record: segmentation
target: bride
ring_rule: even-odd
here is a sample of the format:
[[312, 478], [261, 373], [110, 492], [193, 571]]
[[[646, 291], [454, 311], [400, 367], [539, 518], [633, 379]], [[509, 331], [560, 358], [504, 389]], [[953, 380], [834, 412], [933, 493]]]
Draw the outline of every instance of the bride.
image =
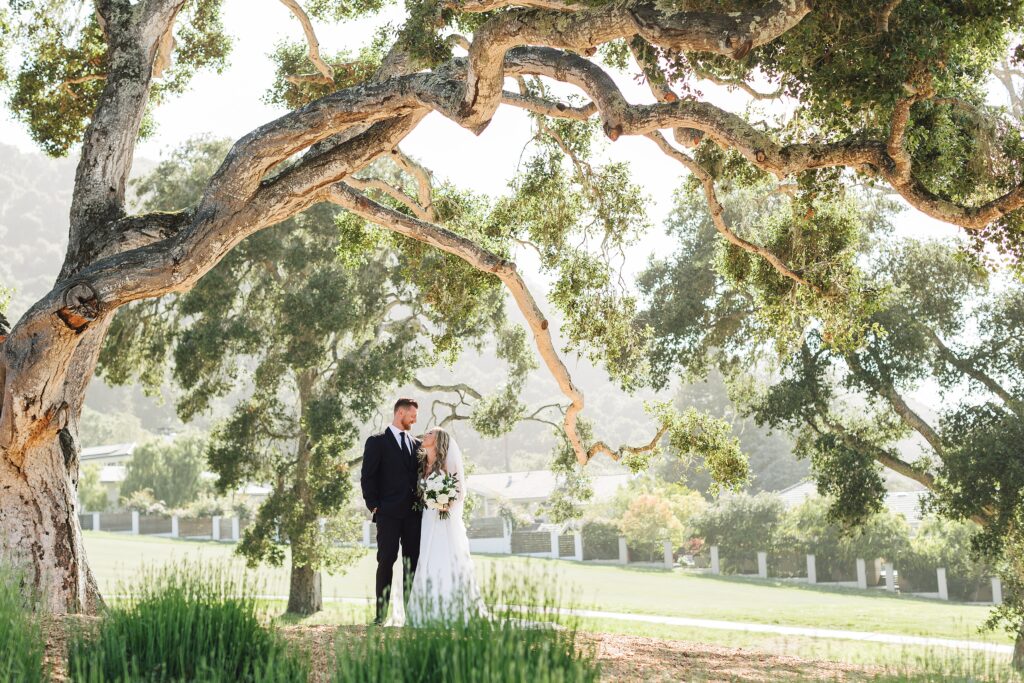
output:
[[458, 483], [456, 496], [448, 505], [447, 519], [440, 518], [438, 510], [428, 508], [422, 512], [420, 552], [407, 607], [408, 623], [414, 626], [437, 621], [463, 620], [482, 611], [482, 602], [470, 552], [468, 538], [463, 518], [463, 506], [466, 493], [466, 475], [459, 446], [447, 431], [436, 427], [423, 436], [419, 457], [421, 482], [437, 471], [457, 476]]

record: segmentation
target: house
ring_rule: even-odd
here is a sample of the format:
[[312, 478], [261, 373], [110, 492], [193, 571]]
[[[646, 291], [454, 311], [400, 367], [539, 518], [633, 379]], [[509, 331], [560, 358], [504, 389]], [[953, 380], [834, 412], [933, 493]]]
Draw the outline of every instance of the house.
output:
[[[467, 479], [467, 489], [470, 494], [478, 496], [482, 501], [476, 514], [484, 517], [495, 515], [502, 501], [525, 507], [540, 503], [546, 502], [559, 484], [558, 476], [550, 470], [533, 470], [521, 472], [507, 472], [480, 474], [470, 474]], [[609, 500], [621, 486], [626, 485], [633, 476], [628, 474], [593, 476], [594, 502], [601, 502]]]
[[99, 481], [106, 493], [109, 504], [116, 507], [119, 501], [121, 485], [125, 479], [127, 463], [131, 461], [136, 443], [124, 443], [85, 448], [82, 449], [79, 458], [81, 467], [91, 466], [99, 468]]
[[[902, 515], [906, 520], [911, 530], [915, 530], [919, 527], [922, 520], [922, 503], [929, 492], [922, 488], [918, 490], [900, 491], [888, 491], [884, 498], [884, 504], [889, 511]], [[787, 510], [798, 506], [809, 498], [819, 496], [815, 482], [809, 480], [805, 480], [775, 493], [781, 499]]]

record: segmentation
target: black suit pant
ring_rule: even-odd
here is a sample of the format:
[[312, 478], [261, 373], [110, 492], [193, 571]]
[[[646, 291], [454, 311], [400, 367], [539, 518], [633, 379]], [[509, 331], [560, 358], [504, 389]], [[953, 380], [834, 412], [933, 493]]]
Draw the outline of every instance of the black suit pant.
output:
[[403, 579], [404, 598], [407, 605], [411, 590], [413, 573], [415, 572], [420, 549], [421, 513], [414, 513], [401, 518], [391, 517], [378, 513], [376, 517], [377, 531], [376, 611], [376, 620], [381, 623], [386, 618], [390, 599], [390, 592], [393, 576], [393, 566], [398, 557], [399, 546], [401, 546], [404, 570]]

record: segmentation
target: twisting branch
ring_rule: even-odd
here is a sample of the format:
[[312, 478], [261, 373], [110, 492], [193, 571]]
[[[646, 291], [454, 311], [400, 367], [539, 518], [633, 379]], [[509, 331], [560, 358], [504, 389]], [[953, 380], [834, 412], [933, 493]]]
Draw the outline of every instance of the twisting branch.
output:
[[563, 0], [448, 0], [442, 4], [444, 8], [462, 13], [482, 13], [510, 7], [514, 7], [550, 10], [561, 12], [573, 12], [587, 8], [586, 4]]
[[83, 83], [106, 79], [106, 74], [92, 74], [66, 80], [61, 83], [59, 87], [62, 90], [69, 96], [76, 99], [78, 96], [70, 86]]
[[584, 121], [588, 119], [598, 111], [597, 107], [592, 101], [583, 106], [577, 107], [535, 96], [503, 91], [502, 96], [502, 103], [521, 108], [540, 115]]
[[892, 14], [903, 0], [888, 0], [878, 14], [876, 18], [876, 30], [880, 33], [888, 33], [890, 20]]
[[646, 135], [667, 155], [678, 161], [689, 170], [701, 183], [715, 228], [729, 242], [752, 254], [759, 256], [767, 261], [782, 275], [822, 296], [827, 294], [821, 287], [809, 281], [794, 271], [769, 249], [752, 243], [736, 235], [724, 221], [724, 208], [718, 199], [713, 177], [698, 163], [688, 155], [672, 146], [659, 131]]
[[[313, 63], [320, 75], [319, 82], [329, 85], [334, 83], [334, 69], [322, 59], [320, 52], [319, 41], [309, 16], [296, 0], [280, 0], [300, 22], [307, 42], [309, 59]], [[312, 80], [306, 77], [300, 77], [307, 81]]]
[[427, 392], [438, 392], [467, 394], [478, 400], [482, 398], [482, 394], [469, 385], [464, 383], [448, 384], [441, 385], [437, 384], [427, 384], [418, 378], [413, 378], [412, 382], [419, 390]]
[[746, 93], [755, 100], [772, 100], [780, 98], [783, 93], [782, 88], [779, 88], [774, 91], [765, 93], [757, 90], [743, 79], [729, 79], [719, 77], [712, 73], [700, 69], [694, 68], [694, 73], [700, 80], [705, 80], [728, 89], [740, 89]]
[[346, 182], [353, 187], [363, 192], [374, 190], [384, 193], [410, 209], [419, 218], [423, 220], [431, 220], [432, 213], [413, 198], [400, 189], [395, 187], [379, 178], [369, 178], [349, 177]]
[[416, 181], [419, 204], [424, 210], [423, 219], [436, 222], [437, 216], [434, 208], [431, 175], [429, 170], [407, 155], [399, 148], [395, 146], [390, 157], [397, 167], [412, 177]]
[[[853, 449], [868, 453], [880, 464], [887, 468], [913, 480], [931, 490], [935, 489], [936, 484], [934, 475], [918, 466], [902, 459], [894, 452], [876, 445], [860, 437], [837, 421], [824, 416], [819, 416], [819, 418], [829, 431], [838, 434], [847, 445]], [[820, 434], [821, 430], [812, 422], [811, 426]]]
[[607, 454], [613, 461], [618, 461], [626, 455], [636, 455], [653, 451], [657, 448], [662, 438], [668, 430], [668, 426], [663, 424], [649, 443], [641, 446], [632, 446], [624, 445], [615, 451], [603, 441], [595, 442], [588, 450], [586, 456], [588, 461], [594, 457], [602, 453]]

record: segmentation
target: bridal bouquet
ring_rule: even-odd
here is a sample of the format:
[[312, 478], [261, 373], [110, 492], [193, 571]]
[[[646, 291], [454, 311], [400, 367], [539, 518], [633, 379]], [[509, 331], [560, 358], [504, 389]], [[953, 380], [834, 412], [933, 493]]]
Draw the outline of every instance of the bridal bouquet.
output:
[[423, 487], [423, 499], [427, 508], [438, 510], [438, 518], [443, 519], [449, 519], [449, 505], [455, 501], [457, 495], [458, 479], [456, 475], [438, 471], [431, 474], [426, 480]]

